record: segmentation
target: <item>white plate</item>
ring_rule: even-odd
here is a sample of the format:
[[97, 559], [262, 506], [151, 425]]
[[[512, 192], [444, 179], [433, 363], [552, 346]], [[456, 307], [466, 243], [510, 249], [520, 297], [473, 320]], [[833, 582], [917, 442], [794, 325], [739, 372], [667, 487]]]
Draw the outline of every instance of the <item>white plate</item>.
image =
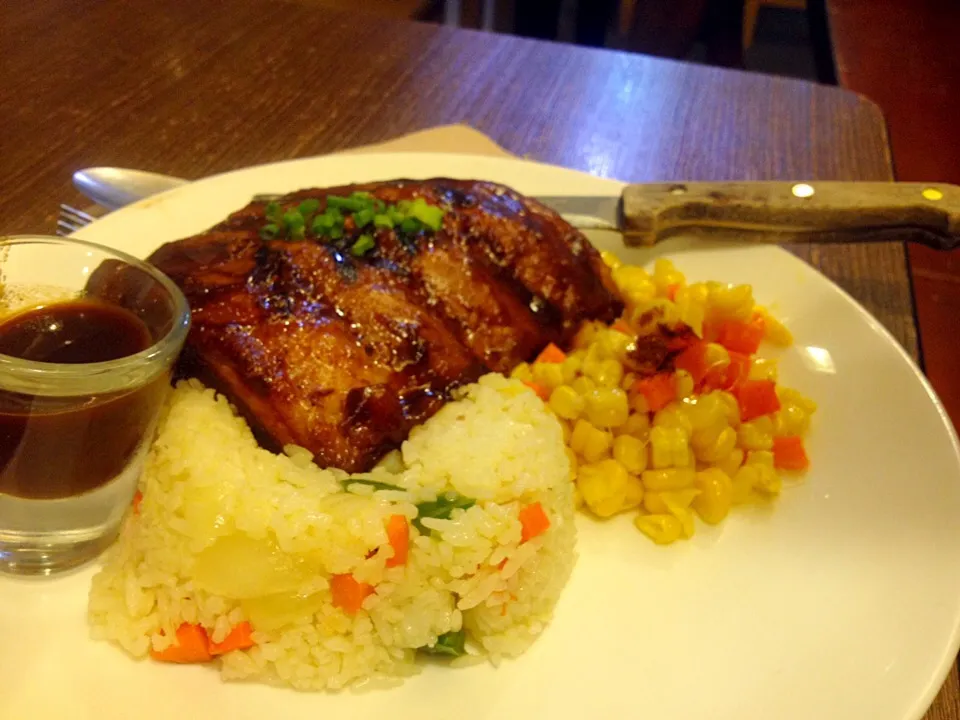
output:
[[[627, 517], [603, 525], [581, 517], [578, 563], [549, 629], [524, 657], [501, 665], [455, 670], [431, 667], [398, 689], [361, 694], [305, 694], [257, 685], [223, 683], [211, 668], [132, 661], [116, 647], [88, 639], [84, 609], [92, 568], [46, 583], [0, 579], [0, 718], [323, 718], [605, 718], [912, 719], [921, 717], [956, 657], [960, 611], [960, 454], [953, 430], [925, 379], [888, 333], [848, 296], [801, 261], [775, 247], [707, 247], [678, 242], [664, 248], [689, 278], [751, 283], [760, 302], [770, 304], [792, 329], [797, 344], [782, 355], [781, 380], [813, 397], [820, 404], [809, 443], [813, 467], [804, 483], [785, 490], [773, 513], [737, 511], [718, 529], [700, 525], [693, 541], [657, 548], [633, 529]], [[254, 168], [203, 180], [115, 213], [79, 233], [82, 237], [144, 256], [161, 243], [202, 230], [246, 203], [253, 193], [398, 177], [448, 176], [502, 181], [530, 194], [617, 193], [620, 184], [567, 170], [519, 161], [438, 154], [334, 155]], [[649, 262], [653, 251], [617, 249], [630, 262]]]

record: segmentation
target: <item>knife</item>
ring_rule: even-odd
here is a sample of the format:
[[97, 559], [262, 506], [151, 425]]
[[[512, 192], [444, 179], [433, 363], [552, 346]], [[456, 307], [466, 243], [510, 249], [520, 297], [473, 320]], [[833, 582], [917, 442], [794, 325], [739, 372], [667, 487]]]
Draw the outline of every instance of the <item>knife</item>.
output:
[[[681, 182], [629, 184], [619, 196], [566, 196], [534, 197], [580, 229], [609, 230], [621, 232], [627, 245], [649, 245], [676, 234], [718, 235], [762, 242], [861, 242], [911, 240], [938, 250], [952, 250], [960, 247], [960, 186], [934, 183], [878, 182]], [[73, 177], [75, 186], [82, 194], [111, 211], [135, 201], [189, 183], [184, 179], [143, 171], [106, 167], [80, 169]]]

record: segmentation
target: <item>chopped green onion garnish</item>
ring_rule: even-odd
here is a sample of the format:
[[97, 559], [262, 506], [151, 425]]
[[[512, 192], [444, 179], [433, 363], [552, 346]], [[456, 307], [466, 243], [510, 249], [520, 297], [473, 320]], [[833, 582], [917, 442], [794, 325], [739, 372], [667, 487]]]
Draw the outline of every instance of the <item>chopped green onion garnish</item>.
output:
[[371, 486], [376, 490], [403, 491], [405, 489], [396, 485], [372, 480], [364, 478], [351, 478], [344, 481], [343, 486], [345, 490], [349, 490], [350, 486], [354, 484], [359, 484]]
[[476, 500], [460, 495], [455, 492], [449, 492], [443, 495], [438, 496], [436, 500], [421, 503], [417, 505], [418, 517], [412, 522], [422, 534], [428, 534], [428, 529], [423, 526], [421, 522], [422, 518], [450, 519], [452, 512], [457, 509], [466, 510], [475, 505]]
[[315, 217], [312, 222], [311, 227], [313, 234], [318, 235], [322, 235], [329, 231], [332, 226], [332, 223], [328, 215], [322, 214]]
[[410, 209], [410, 215], [415, 218], [432, 231], [436, 231], [440, 229], [445, 212], [442, 208], [435, 206], [428, 205], [422, 198], [417, 198], [413, 203]]
[[428, 654], [446, 656], [459, 657], [465, 654], [465, 644], [466, 636], [465, 632], [462, 628], [460, 631], [445, 633], [439, 636], [436, 643], [433, 647], [425, 646], [419, 649]]
[[[277, 201], [269, 202], [263, 209], [268, 222], [260, 231], [261, 237], [268, 239], [287, 237], [294, 240], [304, 239], [308, 232], [315, 236], [332, 240], [342, 240], [346, 235], [345, 221], [352, 216], [351, 229], [361, 231], [370, 227], [393, 229], [398, 230], [400, 242], [412, 243], [412, 236], [427, 230], [436, 232], [441, 228], [446, 212], [442, 207], [429, 205], [423, 198], [399, 201], [395, 204], [388, 204], [366, 192], [354, 192], [347, 197], [332, 195], [326, 197], [326, 209], [317, 215], [322, 201], [315, 198], [306, 198], [294, 209], [285, 210]], [[376, 246], [372, 233], [362, 233], [349, 247], [351, 253], [358, 257], [365, 255]]]
[[396, 206], [388, 206], [385, 213], [394, 224], [394, 225], [398, 224], [404, 220], [405, 216]]
[[273, 223], [278, 224], [282, 221], [282, 209], [278, 202], [272, 201], [267, 204], [264, 211], [265, 217]]
[[318, 209], [320, 204], [318, 199], [309, 198], [300, 203], [297, 209], [306, 222]]
[[400, 222], [399, 229], [405, 233], [413, 233], [421, 231], [422, 226], [421, 222], [417, 219], [413, 217], [406, 217]]
[[364, 208], [364, 209], [357, 211], [353, 216], [357, 230], [367, 226], [373, 221], [375, 214], [372, 208]]
[[367, 198], [354, 193], [350, 197], [346, 198], [337, 196], [327, 196], [327, 206], [351, 212], [356, 212], [372, 205], [372, 202]]
[[351, 253], [356, 257], [361, 257], [371, 250], [375, 247], [375, 242], [372, 236], [368, 234], [363, 234], [355, 241], [351, 248]]
[[304, 237], [305, 222], [303, 216], [296, 210], [291, 210], [284, 213], [283, 218], [283, 225], [288, 229], [289, 234], [292, 238], [301, 239]]
[[337, 208], [328, 208], [325, 212], [315, 217], [311, 227], [315, 235], [325, 235], [330, 233], [334, 228], [338, 228], [342, 231], [344, 219], [342, 214]]

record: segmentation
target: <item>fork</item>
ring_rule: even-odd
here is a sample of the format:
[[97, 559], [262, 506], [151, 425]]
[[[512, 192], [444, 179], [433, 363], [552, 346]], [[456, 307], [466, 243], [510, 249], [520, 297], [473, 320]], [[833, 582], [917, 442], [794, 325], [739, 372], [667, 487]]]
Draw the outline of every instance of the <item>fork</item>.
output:
[[[60, 236], [66, 236], [90, 224], [99, 218], [87, 212], [66, 204], [60, 204], [56, 234]], [[283, 196], [279, 194], [257, 194], [252, 197], [252, 201], [267, 203], [277, 200]]]
[[98, 218], [84, 211], [65, 204], [60, 204], [58, 217], [56, 234], [60, 236], [67, 236], [88, 225]]

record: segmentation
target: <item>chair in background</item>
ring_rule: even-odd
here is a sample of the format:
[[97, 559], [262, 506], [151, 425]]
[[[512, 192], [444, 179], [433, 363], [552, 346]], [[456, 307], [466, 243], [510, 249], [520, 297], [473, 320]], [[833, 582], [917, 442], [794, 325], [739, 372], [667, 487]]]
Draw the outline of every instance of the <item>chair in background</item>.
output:
[[790, 9], [805, 12], [807, 9], [807, 0], [745, 0], [744, 4], [743, 21], [743, 48], [748, 48], [752, 45], [758, 16], [761, 6], [773, 7]]

